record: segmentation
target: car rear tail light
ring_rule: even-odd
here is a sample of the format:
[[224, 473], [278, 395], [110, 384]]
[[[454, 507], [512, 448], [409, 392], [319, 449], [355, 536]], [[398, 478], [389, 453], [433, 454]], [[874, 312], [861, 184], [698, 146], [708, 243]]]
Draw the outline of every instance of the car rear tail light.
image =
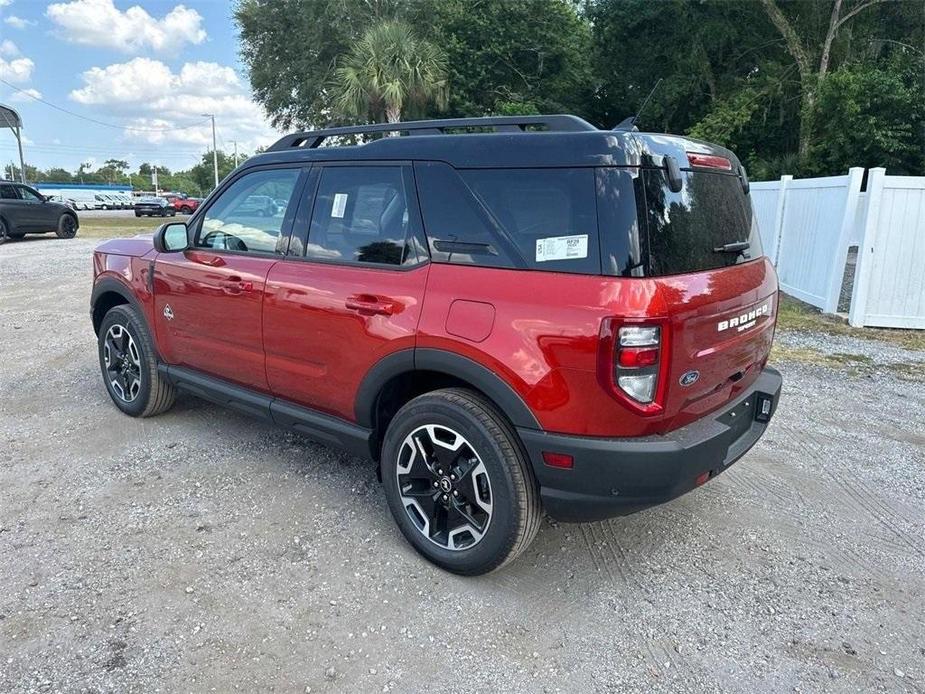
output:
[[663, 411], [665, 394], [667, 389], [668, 351], [668, 323], [663, 320], [648, 320], [637, 322], [622, 321], [618, 319], [606, 319], [602, 325], [598, 370], [599, 380], [616, 397], [636, 412], [646, 415], [654, 415]]
[[722, 156], [691, 152], [686, 152], [690, 167], [710, 168], [728, 171], [733, 171], [732, 162], [728, 159]]

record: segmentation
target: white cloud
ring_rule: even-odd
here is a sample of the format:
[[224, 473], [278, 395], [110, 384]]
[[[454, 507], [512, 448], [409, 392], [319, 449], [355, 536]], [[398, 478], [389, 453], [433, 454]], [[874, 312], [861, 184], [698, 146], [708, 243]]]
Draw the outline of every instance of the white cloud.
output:
[[98, 107], [106, 114], [114, 114], [127, 119], [126, 125], [140, 130], [127, 131], [126, 138], [154, 143], [173, 142], [212, 148], [211, 125], [202, 114], [215, 114], [218, 133], [226, 148], [230, 148], [229, 140], [237, 140], [242, 149], [249, 150], [272, 141], [279, 135], [270, 125], [264, 111], [251, 97], [249, 90], [232, 68], [211, 62], [192, 62], [184, 64], [177, 73], [160, 61], [139, 57], [127, 62], [92, 68], [81, 75], [85, 86], [70, 92], [70, 99], [85, 106]]
[[28, 26], [34, 24], [35, 22], [23, 19], [19, 17], [14, 15], [10, 15], [4, 19], [5, 23], [16, 29], [24, 29]]
[[30, 102], [34, 99], [38, 99], [42, 98], [42, 94], [36, 89], [32, 88], [28, 88], [21, 91], [13, 93], [8, 100], [15, 102]]
[[49, 5], [45, 14], [58, 28], [60, 37], [69, 42], [97, 47], [106, 47], [130, 53], [150, 48], [156, 51], [174, 51], [186, 44], [200, 44], [208, 37], [202, 26], [203, 17], [195, 10], [181, 5], [176, 6], [160, 19], [153, 17], [139, 5], [132, 6], [123, 12], [116, 8], [112, 0], [73, 0]]
[[6, 39], [0, 42], [0, 78], [13, 83], [24, 83], [29, 81], [35, 66], [33, 61], [26, 57], [22, 56], [16, 44]]
[[0, 8], [8, 6], [12, 4], [12, 0], [0, 0]]
[[20, 52], [16, 44], [7, 39], [0, 42], [0, 56], [11, 57], [16, 57], [20, 55]]

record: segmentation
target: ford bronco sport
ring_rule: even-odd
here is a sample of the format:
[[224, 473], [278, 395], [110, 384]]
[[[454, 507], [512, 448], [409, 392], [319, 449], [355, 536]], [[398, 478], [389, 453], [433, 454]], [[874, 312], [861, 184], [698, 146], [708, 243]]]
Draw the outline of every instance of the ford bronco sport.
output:
[[[141, 418], [164, 412], [181, 389], [375, 460], [390, 508], [404, 536], [424, 557], [453, 572], [476, 575], [498, 568], [528, 547], [544, 512], [561, 521], [589, 521], [633, 512], [675, 498], [723, 472], [759, 439], [775, 411], [782, 377], [766, 365], [775, 329], [777, 282], [773, 267], [762, 254], [743, 168], [731, 151], [696, 140], [624, 129], [602, 131], [573, 116], [533, 116], [412, 122], [298, 133], [287, 136], [228, 176], [186, 223], [168, 222], [152, 236], [108, 241], [95, 250], [91, 312], [104, 384], [119, 410]], [[261, 197], [276, 201], [271, 215], [253, 201]]]

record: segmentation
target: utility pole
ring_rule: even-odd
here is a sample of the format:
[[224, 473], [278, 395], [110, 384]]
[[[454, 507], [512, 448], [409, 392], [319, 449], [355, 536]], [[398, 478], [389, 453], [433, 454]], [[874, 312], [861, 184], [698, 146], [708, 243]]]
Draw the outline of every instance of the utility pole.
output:
[[231, 140], [234, 146], [234, 160], [233, 158], [234, 163], [234, 167], [236, 168], [238, 164], [238, 154], [237, 141], [235, 140]]
[[216, 133], [215, 118], [215, 114], [201, 114], [202, 116], [209, 117], [211, 120], [213, 147], [213, 156], [214, 178], [215, 187], [217, 188], [219, 183]]

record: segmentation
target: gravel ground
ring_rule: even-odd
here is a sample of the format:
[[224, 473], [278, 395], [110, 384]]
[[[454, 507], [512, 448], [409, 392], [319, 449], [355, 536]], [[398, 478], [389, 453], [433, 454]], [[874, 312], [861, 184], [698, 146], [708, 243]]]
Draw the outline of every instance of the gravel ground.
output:
[[[393, 524], [371, 464], [192, 398], [182, 398], [171, 412], [152, 420], [129, 420], [111, 405], [100, 381], [87, 309], [94, 241], [41, 238], [0, 246], [0, 536], [0, 692], [307, 691], [585, 692], [600, 691], [925, 691], [925, 386], [920, 382], [796, 362], [778, 362], [786, 382], [776, 420], [761, 443], [727, 473], [676, 502], [629, 517], [585, 526], [545, 523], [532, 547], [515, 564], [485, 578], [461, 579], [426, 564], [407, 546]], [[849, 339], [835, 350], [867, 350], [872, 359], [889, 346]]]

